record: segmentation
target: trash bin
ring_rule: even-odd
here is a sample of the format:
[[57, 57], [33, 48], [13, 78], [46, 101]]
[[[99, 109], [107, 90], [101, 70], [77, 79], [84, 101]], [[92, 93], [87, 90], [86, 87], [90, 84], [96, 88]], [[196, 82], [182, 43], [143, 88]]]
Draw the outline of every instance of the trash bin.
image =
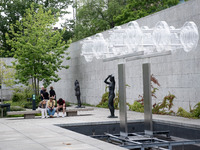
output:
[[0, 106], [2, 109], [6, 107], [6, 111], [10, 111], [10, 104], [8, 103], [4, 104], [0, 104]]

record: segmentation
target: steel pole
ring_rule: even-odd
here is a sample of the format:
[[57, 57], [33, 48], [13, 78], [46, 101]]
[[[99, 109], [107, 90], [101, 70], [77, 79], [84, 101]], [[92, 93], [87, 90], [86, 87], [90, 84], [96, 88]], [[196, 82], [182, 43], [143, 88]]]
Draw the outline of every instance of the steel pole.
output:
[[127, 117], [126, 100], [126, 85], [125, 68], [125, 64], [123, 63], [119, 64], [118, 65], [118, 72], [119, 94], [119, 105], [120, 121], [120, 136], [125, 137], [127, 137], [128, 133], [127, 122]]

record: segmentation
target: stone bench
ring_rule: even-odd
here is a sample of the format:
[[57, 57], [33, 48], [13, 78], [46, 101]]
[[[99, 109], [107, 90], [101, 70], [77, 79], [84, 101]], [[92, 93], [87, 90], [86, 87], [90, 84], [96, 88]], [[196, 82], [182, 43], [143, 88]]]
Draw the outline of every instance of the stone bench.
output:
[[66, 108], [66, 116], [77, 116], [77, 112], [80, 111], [91, 111], [95, 109], [93, 108]]
[[22, 115], [23, 114], [24, 115], [24, 119], [34, 119], [35, 118], [35, 114], [41, 113], [41, 111], [39, 110], [33, 110], [29, 111], [13, 111], [7, 112], [7, 115]]

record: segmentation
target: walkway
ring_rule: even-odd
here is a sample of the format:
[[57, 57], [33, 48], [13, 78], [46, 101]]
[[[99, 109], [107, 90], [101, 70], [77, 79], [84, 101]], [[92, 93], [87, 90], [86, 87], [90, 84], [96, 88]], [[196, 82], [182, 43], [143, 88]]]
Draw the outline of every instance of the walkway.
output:
[[[67, 130], [54, 125], [55, 124], [74, 124], [82, 123], [80, 124], [88, 123], [99, 122], [100, 125], [103, 122], [119, 122], [119, 118], [106, 118], [109, 114], [109, 110], [101, 108], [94, 108], [94, 111], [79, 112], [78, 115], [73, 117], [40, 119], [42, 118], [36, 116], [36, 119], [32, 119], [14, 118], [4, 118], [0, 119], [0, 150], [107, 150], [111, 149], [116, 150], [125, 150], [125, 149], [91, 138], [90, 137]], [[175, 122], [178, 124], [182, 124], [196, 127], [200, 128], [200, 119], [194, 120], [196, 119], [189, 119], [180, 117], [170, 116], [157, 115], [153, 115], [153, 119], [159, 121], [171, 123], [171, 122]], [[139, 120], [143, 120], [144, 116], [143, 113], [139, 113], [130, 111], [128, 111], [128, 121]], [[115, 115], [119, 116], [119, 112], [117, 109]]]

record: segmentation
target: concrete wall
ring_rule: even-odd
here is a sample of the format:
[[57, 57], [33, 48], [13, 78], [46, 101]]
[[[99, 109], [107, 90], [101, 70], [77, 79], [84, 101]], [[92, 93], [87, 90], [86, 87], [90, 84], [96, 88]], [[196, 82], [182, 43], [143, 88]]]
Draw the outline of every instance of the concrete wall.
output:
[[[200, 101], [200, 46], [198, 43], [196, 50], [188, 53], [184, 52], [182, 49], [177, 51], [171, 55], [165, 56], [155, 57], [148, 59], [142, 59], [129, 62], [126, 63], [126, 76], [127, 84], [131, 86], [127, 88], [127, 102], [132, 103], [139, 98], [137, 97], [143, 94], [142, 69], [142, 64], [146, 62], [151, 62], [152, 73], [158, 80], [160, 84], [159, 90], [156, 94], [158, 98], [157, 100], [153, 100], [153, 103], [161, 101], [169, 92], [176, 96], [173, 109], [176, 111], [178, 107], [182, 107], [187, 110], [189, 110], [189, 105], [193, 106]], [[114, 74], [116, 81], [116, 92], [118, 89], [118, 84], [117, 65], [120, 60], [117, 60], [109, 62], [102, 62], [102, 60], [94, 60], [88, 64], [80, 54], [81, 50], [80, 40], [79, 42], [72, 43], [69, 49], [71, 60], [63, 62], [63, 64], [71, 65], [68, 70], [61, 70], [59, 73], [61, 80], [53, 85], [57, 94], [57, 98], [61, 97], [70, 102], [77, 102], [75, 96], [74, 85], [75, 79], [79, 80], [81, 89], [81, 96], [82, 102], [96, 105], [101, 101], [101, 97], [105, 90], [105, 86], [104, 79], [110, 74]], [[166, 21], [170, 25], [180, 28], [187, 21], [194, 21], [200, 30], [200, 0], [191, 0], [189, 1], [178, 5], [146, 17], [137, 20], [140, 26], [145, 26], [154, 27], [158, 21]], [[103, 32], [104, 38], [108, 38], [108, 31]], [[127, 24], [123, 24], [122, 28], [126, 28]]]
[[[2, 84], [2, 89], [0, 89], [0, 97], [4, 97], [6, 99], [10, 99], [12, 94], [12, 89], [11, 91], [10, 87], [6, 87], [6, 86]], [[1, 58], [1, 60], [7, 64], [7, 65], [12, 66], [12, 63], [11, 62], [15, 59], [11, 58]]]
[[[161, 101], [169, 92], [175, 95], [176, 97], [173, 108], [176, 111], [178, 107], [182, 107], [189, 111], [189, 105], [193, 106], [200, 101], [200, 46], [198, 43], [196, 50], [188, 53], [184, 52], [182, 49], [177, 51], [171, 55], [166, 56], [154, 57], [155, 58], [137, 60], [126, 63], [126, 76], [127, 84], [131, 86], [127, 88], [127, 102], [132, 103], [137, 100], [139, 95], [142, 95], [143, 91], [142, 72], [142, 64], [145, 62], [151, 62], [152, 73], [158, 80], [161, 86], [157, 92], [157, 100], [153, 100], [153, 103]], [[69, 49], [70, 55], [72, 59], [63, 63], [70, 65], [70, 69], [60, 71], [59, 74], [62, 79], [58, 82], [53, 84], [57, 93], [58, 97], [62, 97], [68, 101], [72, 102], [76, 102], [76, 98], [74, 94], [74, 81], [78, 78], [81, 88], [81, 96], [82, 102], [96, 105], [101, 101], [101, 97], [105, 90], [104, 79], [110, 74], [114, 74], [116, 78], [116, 90], [118, 90], [118, 86], [117, 65], [119, 60], [108, 62], [102, 62], [102, 60], [96, 60], [96, 59], [89, 63], [86, 62], [82, 56], [80, 56], [81, 48], [80, 40], [79, 42], [72, 43]], [[176, 6], [137, 20], [140, 26], [146, 25], [153, 28], [157, 22], [164, 20], [171, 26], [175, 26], [175, 28], [181, 28], [186, 21], [194, 21], [200, 30], [200, 0], [191, 0], [190, 1]], [[108, 31], [103, 32], [104, 38], [108, 38]], [[123, 24], [122, 28], [126, 28], [127, 24]]]

